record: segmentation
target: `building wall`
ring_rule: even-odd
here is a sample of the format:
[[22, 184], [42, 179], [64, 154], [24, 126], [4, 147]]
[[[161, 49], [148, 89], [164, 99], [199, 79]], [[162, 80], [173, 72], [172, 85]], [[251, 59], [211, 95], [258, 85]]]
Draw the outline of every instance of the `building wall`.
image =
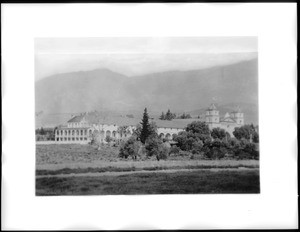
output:
[[[82, 127], [87, 125], [86, 124], [80, 123], [68, 123], [67, 127], [63, 128], [60, 128], [55, 131], [55, 141], [58, 143], [86, 143], [90, 142], [92, 137], [93, 133], [99, 133], [99, 137], [100, 141], [98, 142], [106, 142], [105, 140], [107, 136], [117, 139], [125, 139], [131, 136], [136, 128], [135, 126], [128, 126], [128, 133], [120, 134], [118, 130], [119, 126], [116, 125], [98, 124], [91, 125], [90, 127]], [[158, 135], [159, 135], [163, 138], [172, 139], [175, 134], [177, 134], [184, 129], [176, 128], [157, 128]]]

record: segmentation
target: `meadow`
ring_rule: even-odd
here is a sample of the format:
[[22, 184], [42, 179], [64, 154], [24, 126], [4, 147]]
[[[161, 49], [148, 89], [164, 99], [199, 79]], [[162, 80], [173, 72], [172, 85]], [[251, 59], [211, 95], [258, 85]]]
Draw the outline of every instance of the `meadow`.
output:
[[42, 178], [36, 179], [36, 196], [53, 195], [107, 195], [130, 194], [172, 194], [221, 193], [259, 193], [259, 174], [258, 170], [234, 171], [220, 171], [214, 172], [207, 170], [196, 170], [198, 171], [186, 172], [164, 173], [144, 173], [125, 175], [114, 176], [82, 177], [83, 176], [76, 177], [56, 178], [58, 177]]
[[166, 160], [162, 160], [158, 161], [154, 158], [145, 160], [141, 159], [140, 160], [124, 159], [118, 157], [119, 149], [116, 147], [103, 146], [99, 151], [96, 146], [75, 144], [53, 144], [49, 145], [36, 145], [36, 175], [49, 175], [75, 173], [100, 172], [115, 172], [130, 171], [151, 170], [184, 169], [197, 169], [220, 168], [259, 168], [259, 161], [255, 160], [194, 160], [187, 157], [173, 157], [172, 155]]
[[170, 156], [167, 160], [145, 159], [134, 160], [118, 158], [119, 151], [117, 147], [102, 146], [100, 150], [97, 146], [77, 144], [51, 144], [47, 145], [36, 145], [36, 195], [40, 196], [45, 195], [91, 195], [124, 194], [169, 194], [192, 193], [259, 193], [259, 160], [195, 160], [188, 157], [180, 157], [175, 159]]

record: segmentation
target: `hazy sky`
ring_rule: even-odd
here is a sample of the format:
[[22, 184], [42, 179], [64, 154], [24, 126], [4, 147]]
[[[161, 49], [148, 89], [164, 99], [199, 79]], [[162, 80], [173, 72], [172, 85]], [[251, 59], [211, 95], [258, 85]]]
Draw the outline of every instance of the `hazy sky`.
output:
[[131, 76], [171, 70], [184, 70], [205, 68], [217, 65], [221, 65], [234, 63], [255, 58], [257, 57], [257, 37], [104, 37], [100, 38], [35, 38], [35, 79], [38, 80], [53, 74], [77, 71], [93, 70], [99, 68], [107, 68], [120, 73]]

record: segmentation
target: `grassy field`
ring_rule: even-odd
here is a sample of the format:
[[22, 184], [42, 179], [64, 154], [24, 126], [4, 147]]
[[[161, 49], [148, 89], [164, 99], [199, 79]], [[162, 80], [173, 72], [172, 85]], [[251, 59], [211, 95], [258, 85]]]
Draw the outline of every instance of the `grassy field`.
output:
[[[140, 160], [134, 161], [131, 159], [125, 160], [118, 157], [119, 149], [116, 147], [103, 146], [99, 151], [96, 146], [75, 144], [51, 144], [47, 145], [36, 145], [36, 195], [95, 195], [128, 194], [169, 194], [192, 193], [259, 193], [259, 160], [197, 160], [186, 157], [179, 157], [179, 159], [171, 159], [174, 157], [168, 157], [170, 159], [157, 161], [155, 158], [146, 160]], [[139, 173], [134, 171], [147, 171], [149, 172]], [[218, 171], [211, 171], [214, 167]]]
[[128, 194], [185, 194], [208, 193], [260, 193], [259, 182], [259, 170], [231, 171], [220, 171], [214, 172], [207, 170], [196, 170], [188, 172], [162, 173], [145, 173], [125, 175], [113, 176], [83, 177], [75, 177], [59, 178], [55, 177], [45, 178], [36, 178], [36, 195], [40, 196], [47, 195], [105, 195]]
[[118, 161], [118, 156], [119, 150], [117, 147], [113, 147], [103, 146], [99, 151], [96, 146], [79, 144], [50, 144], [48, 145], [36, 145], [36, 165], [45, 164], [53, 164], [76, 163], [91, 163], [97, 161]]
[[58, 170], [62, 173], [96, 172], [111, 171], [125, 171], [148, 170], [162, 170], [169, 169], [192, 168], [190, 169], [199, 168], [237, 168], [241, 167], [252, 168], [259, 168], [259, 161], [255, 160], [192, 160], [187, 157], [184, 157], [180, 160], [174, 160], [171, 155], [168, 160], [163, 160], [157, 161], [155, 158], [147, 160], [142, 160], [134, 161], [131, 159], [126, 160], [118, 158], [118, 148], [114, 147], [102, 147], [100, 151], [95, 147], [90, 145], [66, 144], [57, 145], [57, 144], [50, 145], [36, 145], [36, 164], [37, 174], [47, 174], [45, 171], [48, 170], [48, 174], [54, 173]]

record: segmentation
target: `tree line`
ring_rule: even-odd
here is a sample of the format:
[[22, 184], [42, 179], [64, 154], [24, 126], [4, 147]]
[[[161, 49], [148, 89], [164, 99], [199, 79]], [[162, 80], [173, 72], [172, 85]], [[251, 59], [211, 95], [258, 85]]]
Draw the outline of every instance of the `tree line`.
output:
[[54, 141], [55, 139], [55, 129], [57, 128], [45, 128], [41, 127], [41, 128], [35, 130], [36, 140], [37, 141]]
[[178, 116], [174, 113], [171, 112], [169, 108], [167, 112], [166, 113], [166, 115], [163, 111], [159, 118], [161, 120], [171, 120], [176, 118], [179, 119], [185, 119], [192, 118], [190, 114], [187, 114], [183, 113], [182, 115], [178, 115]]

